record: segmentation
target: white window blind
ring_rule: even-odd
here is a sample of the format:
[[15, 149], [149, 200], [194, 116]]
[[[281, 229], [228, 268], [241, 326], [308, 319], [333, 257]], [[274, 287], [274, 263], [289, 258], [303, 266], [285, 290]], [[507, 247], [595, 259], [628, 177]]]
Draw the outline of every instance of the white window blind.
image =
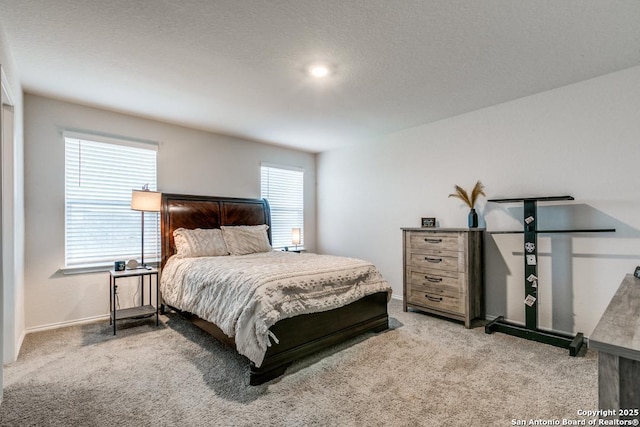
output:
[[[131, 194], [134, 189], [138, 190], [148, 183], [150, 191], [156, 189], [156, 172], [157, 145], [115, 140], [107, 142], [92, 140], [90, 136], [83, 138], [65, 135], [65, 267], [106, 265], [116, 260], [141, 259], [141, 212], [131, 210]], [[145, 261], [156, 261], [159, 257], [159, 215], [154, 212], [146, 212], [144, 225], [145, 233], [144, 239]]]
[[261, 165], [261, 195], [268, 200], [271, 212], [272, 247], [277, 248], [292, 247], [292, 228], [300, 228], [301, 241], [297, 248], [304, 247], [304, 194], [303, 190], [304, 178], [304, 171], [273, 166]]

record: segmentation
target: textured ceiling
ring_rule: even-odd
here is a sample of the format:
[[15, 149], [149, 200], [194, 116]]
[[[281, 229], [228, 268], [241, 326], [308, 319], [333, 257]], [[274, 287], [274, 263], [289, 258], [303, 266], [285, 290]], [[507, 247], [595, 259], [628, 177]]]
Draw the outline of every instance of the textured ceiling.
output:
[[[611, 0], [271, 0], [0, 0], [0, 21], [25, 91], [212, 131], [318, 152], [369, 140], [383, 134], [426, 123], [598, 76], [640, 64], [640, 0]], [[305, 67], [318, 59], [330, 63], [334, 71], [331, 78], [319, 81], [305, 75]]]

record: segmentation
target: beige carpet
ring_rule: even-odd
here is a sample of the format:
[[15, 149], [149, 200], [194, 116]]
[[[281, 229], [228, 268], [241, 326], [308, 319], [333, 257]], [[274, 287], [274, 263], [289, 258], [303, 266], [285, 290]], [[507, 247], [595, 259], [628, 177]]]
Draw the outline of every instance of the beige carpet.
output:
[[582, 419], [576, 411], [597, 409], [597, 356], [591, 350], [581, 357], [571, 358], [565, 350], [500, 334], [486, 335], [482, 327], [466, 331], [460, 324], [413, 312], [403, 313], [399, 300], [390, 302], [391, 330], [376, 335], [370, 334], [293, 365], [282, 378], [261, 386], [248, 386], [248, 362], [174, 314], [164, 317], [160, 327], [149, 321], [123, 325], [114, 338], [107, 321], [27, 335], [17, 363], [5, 366], [4, 402], [0, 406], [0, 426], [156, 426], [160, 425], [221, 426], [511, 426], [514, 419]]

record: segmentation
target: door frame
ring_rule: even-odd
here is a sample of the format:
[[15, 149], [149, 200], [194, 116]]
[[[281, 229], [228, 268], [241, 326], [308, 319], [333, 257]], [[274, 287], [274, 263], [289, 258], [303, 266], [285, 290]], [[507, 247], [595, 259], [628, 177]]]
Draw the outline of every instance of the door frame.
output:
[[[1, 63], [0, 63], [0, 165], [0, 318], [5, 325], [5, 315], [10, 314], [5, 311], [5, 285], [4, 281], [5, 273], [5, 268], [11, 268], [11, 266], [5, 264], [4, 242], [6, 237], [3, 231], [5, 209], [7, 207], [4, 202], [4, 173], [7, 159], [6, 158], [5, 147], [6, 143], [5, 138], [5, 132], [7, 131], [6, 114], [7, 110], [11, 111], [11, 117], [13, 122], [13, 99], [8, 81]], [[4, 326], [0, 330], [0, 360], [4, 362], [4, 345], [5, 339]], [[0, 405], [3, 397], [3, 363], [0, 363]], [[15, 131], [13, 123], [9, 125], [10, 139]]]

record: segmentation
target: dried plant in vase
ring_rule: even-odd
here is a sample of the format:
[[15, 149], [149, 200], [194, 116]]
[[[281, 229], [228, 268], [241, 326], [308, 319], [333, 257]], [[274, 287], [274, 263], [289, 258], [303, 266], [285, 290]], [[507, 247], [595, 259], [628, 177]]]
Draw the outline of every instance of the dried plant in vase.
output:
[[484, 187], [480, 181], [477, 181], [470, 195], [461, 186], [455, 185], [456, 192], [448, 196], [451, 197], [455, 197], [460, 199], [470, 208], [470, 212], [468, 218], [468, 224], [469, 228], [478, 228], [478, 216], [475, 210], [475, 205], [477, 200], [480, 195], [487, 196], [484, 192]]

